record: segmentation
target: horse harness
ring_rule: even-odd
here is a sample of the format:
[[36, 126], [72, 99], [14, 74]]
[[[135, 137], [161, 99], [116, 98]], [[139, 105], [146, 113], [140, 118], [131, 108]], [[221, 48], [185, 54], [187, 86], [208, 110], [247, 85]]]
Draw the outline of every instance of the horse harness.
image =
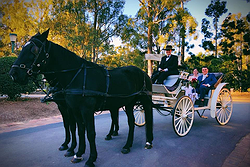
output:
[[[110, 80], [110, 76], [108, 71], [105, 66], [89, 67], [87, 66], [83, 63], [80, 68], [71, 69], [58, 71], [44, 72], [42, 73], [44, 74], [48, 74], [63, 73], [77, 70], [76, 74], [74, 76], [68, 85], [63, 89], [53, 89], [56, 91], [50, 91], [46, 92], [42, 89], [43, 91], [46, 95], [43, 100], [44, 101], [54, 101], [53, 96], [60, 94], [66, 95], [68, 94], [81, 95], [85, 97], [92, 97], [97, 96], [104, 97], [104, 103], [106, 102], [106, 98], [109, 97], [122, 98], [126, 98], [131, 97], [137, 95], [152, 95], [151, 91], [147, 90], [146, 86], [145, 75], [144, 76], [144, 84], [140, 91], [133, 93], [129, 95], [119, 94], [113, 95], [108, 93]], [[49, 53], [51, 46], [51, 42], [49, 41], [48, 40], [49, 44], [47, 51], [46, 51], [45, 47], [47, 39], [43, 42], [35, 38], [33, 38], [28, 42], [32, 43], [35, 51], [31, 53], [35, 54], [35, 58], [33, 62], [29, 68], [24, 64], [17, 65], [15, 64], [11, 66], [14, 68], [26, 69], [29, 76], [33, 76], [33, 74], [39, 74], [42, 72], [39, 70], [35, 72], [34, 73], [33, 68], [34, 66], [41, 67], [42, 64], [46, 64], [46, 63], [50, 56]], [[105, 92], [96, 91], [92, 90], [87, 90], [86, 87], [87, 69], [93, 69], [95, 68], [103, 68], [105, 71], [106, 83], [106, 87]], [[83, 69], [84, 74], [83, 77], [83, 86], [81, 90], [77, 89], [69, 89], [69, 87], [80, 73]], [[42, 63], [37, 63], [37, 61], [42, 51], [45, 53], [45, 58], [40, 62]], [[33, 81], [37, 86], [41, 87], [38, 83], [38, 81], [32, 77]], [[40, 42], [39, 43], [43, 46], [39, 47], [38, 47], [34, 41]], [[59, 85], [59, 82], [54, 85], [56, 86]], [[51, 99], [50, 93], [52, 93], [52, 97]]]
[[[81, 95], [85, 97], [97, 96], [104, 97], [106, 99], [104, 100], [105, 102], [107, 97], [124, 98], [126, 98], [131, 97], [137, 95], [151, 95], [150, 90], [149, 92], [146, 88], [145, 75], [144, 78], [144, 84], [141, 90], [136, 92], [129, 95], [121, 94], [109, 94], [108, 91], [109, 91], [110, 77], [109, 72], [105, 66], [91, 67], [85, 66], [84, 62], [81, 67], [78, 70], [68, 85], [64, 88], [58, 91], [54, 92], [54, 94], [58, 94], [57, 93], [69, 95], [70, 94], [77, 95]], [[105, 71], [106, 85], [105, 92], [90, 90], [86, 89], [87, 71], [87, 69], [94, 69], [96, 68], [103, 68]], [[82, 89], [71, 89], [69, 88], [70, 86], [82, 70], [84, 72], [83, 79], [83, 84]], [[69, 70], [67, 71], [71, 71], [73, 70]], [[59, 83], [55, 84], [58, 85]], [[48, 72], [51, 73], [53, 72]]]

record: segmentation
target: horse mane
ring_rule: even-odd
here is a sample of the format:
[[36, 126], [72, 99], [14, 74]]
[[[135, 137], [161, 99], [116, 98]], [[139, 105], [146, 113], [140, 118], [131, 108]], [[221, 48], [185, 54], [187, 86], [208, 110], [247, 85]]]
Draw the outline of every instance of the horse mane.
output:
[[[57, 55], [56, 58], [57, 60], [55, 61], [60, 61], [61, 58], [65, 59], [63, 60], [69, 63], [69, 64], [72, 63], [75, 65], [76, 62], [81, 62], [81, 65], [83, 62], [86, 66], [91, 67], [93, 67], [98, 68], [96, 67], [101, 67], [101, 66], [95, 63], [88, 61], [85, 59], [79, 56], [73, 52], [62, 46], [53, 42], [48, 40], [47, 37], [49, 32], [49, 28], [47, 31], [41, 34], [40, 32], [39, 32], [33, 36], [32, 36], [30, 40], [35, 39], [36, 39], [42, 42], [44, 41], [48, 41], [49, 42], [54, 46], [55, 46], [54, 50], [53, 50], [55, 55]], [[49, 45], [48, 47], [50, 47]], [[59, 58], [58, 56], [59, 54]]]
[[72, 61], [72, 60], [75, 61], [83, 63], [88, 67], [93, 67], [97, 68], [101, 67], [101, 66], [95, 63], [89, 61], [79, 56], [73, 52], [62, 46], [51, 41], [48, 42], [50, 42], [55, 46], [58, 48], [59, 48], [61, 49], [57, 49], [57, 51], [58, 53], [56, 54], [62, 56], [63, 54], [63, 58], [65, 58]]

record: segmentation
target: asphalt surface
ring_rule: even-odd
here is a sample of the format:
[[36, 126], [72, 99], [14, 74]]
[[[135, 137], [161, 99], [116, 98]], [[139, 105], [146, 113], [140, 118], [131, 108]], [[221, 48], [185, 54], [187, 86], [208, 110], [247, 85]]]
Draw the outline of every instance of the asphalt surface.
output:
[[[204, 112], [208, 119], [199, 118], [196, 113], [193, 126], [188, 135], [184, 137], [178, 137], [174, 132], [172, 126], [172, 116], [164, 117], [154, 111], [154, 139], [153, 143], [154, 147], [150, 150], [144, 150], [145, 140], [145, 127], [135, 127], [134, 143], [130, 153], [125, 155], [120, 152], [126, 141], [128, 130], [127, 119], [125, 113], [120, 111], [120, 127], [119, 136], [114, 137], [111, 141], [105, 141], [104, 139], [109, 130], [111, 121], [110, 114], [104, 114], [96, 116], [95, 120], [96, 128], [96, 141], [98, 154], [98, 158], [95, 164], [98, 167], [128, 167], [132, 166], [143, 167], [175, 167], [179, 166], [192, 167], [207, 167], [244, 166], [249, 167], [250, 163], [250, 147], [249, 142], [243, 143], [242, 149], [237, 151], [240, 154], [231, 155], [244, 138], [249, 138], [250, 130], [250, 103], [234, 103], [233, 113], [230, 121], [226, 126], [222, 126], [217, 123], [215, 119], [211, 118], [209, 111]], [[88, 142], [86, 152], [83, 156], [84, 160], [77, 164], [70, 163], [71, 158], [64, 157], [64, 151], [60, 152], [58, 148], [62, 143], [64, 139], [64, 133], [63, 124], [57, 120], [57, 123], [50, 122], [46, 125], [38, 125], [37, 127], [25, 128], [21, 130], [16, 130], [9, 132], [4, 132], [0, 134], [0, 167], [67, 167], [71, 166], [73, 167], [84, 166], [85, 162], [88, 158], [89, 154]], [[244, 150], [248, 153], [242, 155]], [[239, 162], [235, 162], [238, 158]]]

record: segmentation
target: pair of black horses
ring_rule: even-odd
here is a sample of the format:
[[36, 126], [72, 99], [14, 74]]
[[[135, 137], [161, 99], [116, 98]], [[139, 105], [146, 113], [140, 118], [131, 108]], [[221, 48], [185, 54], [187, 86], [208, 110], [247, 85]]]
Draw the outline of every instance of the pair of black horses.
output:
[[110, 131], [106, 138], [110, 139], [114, 131], [114, 125], [118, 127], [118, 112], [119, 108], [124, 106], [126, 114], [128, 119], [129, 131], [126, 143], [122, 149], [122, 153], [128, 153], [133, 144], [134, 132], [134, 120], [133, 109], [135, 104], [139, 102], [143, 107], [145, 112], [146, 130], [146, 144], [145, 148], [149, 149], [152, 148], [153, 134], [152, 92], [152, 84], [150, 79], [147, 74], [138, 68], [133, 66], [118, 68], [111, 70], [107, 70], [103, 67], [83, 59], [66, 49], [52, 42], [47, 40], [49, 29], [41, 34], [39, 33], [32, 37], [24, 46], [20, 54], [10, 70], [10, 75], [14, 81], [20, 84], [27, 84], [29, 78], [34, 77], [38, 74], [43, 74], [51, 86], [56, 89], [52, 92], [54, 100], [57, 104], [62, 115], [66, 134], [66, 140], [59, 149], [63, 150], [67, 149], [70, 138], [70, 130], [72, 134], [72, 143], [65, 156], [71, 156], [74, 152], [76, 145], [76, 141], [75, 132], [77, 123], [79, 139], [79, 148], [72, 161], [77, 162], [81, 159], [86, 147], [85, 140], [85, 130], [87, 133], [87, 137], [90, 147], [90, 155], [84, 166], [93, 166], [97, 158], [97, 153], [95, 139], [96, 136], [94, 120], [94, 112], [102, 110], [109, 110], [111, 114], [112, 124]]

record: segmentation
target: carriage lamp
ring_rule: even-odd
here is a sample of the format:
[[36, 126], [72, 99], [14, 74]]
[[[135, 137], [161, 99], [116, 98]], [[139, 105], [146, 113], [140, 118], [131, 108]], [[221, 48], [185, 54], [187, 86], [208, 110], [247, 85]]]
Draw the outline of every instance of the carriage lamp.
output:
[[10, 39], [12, 47], [12, 53], [14, 53], [14, 49], [17, 36], [17, 34], [13, 33], [8, 34], [10, 35]]

